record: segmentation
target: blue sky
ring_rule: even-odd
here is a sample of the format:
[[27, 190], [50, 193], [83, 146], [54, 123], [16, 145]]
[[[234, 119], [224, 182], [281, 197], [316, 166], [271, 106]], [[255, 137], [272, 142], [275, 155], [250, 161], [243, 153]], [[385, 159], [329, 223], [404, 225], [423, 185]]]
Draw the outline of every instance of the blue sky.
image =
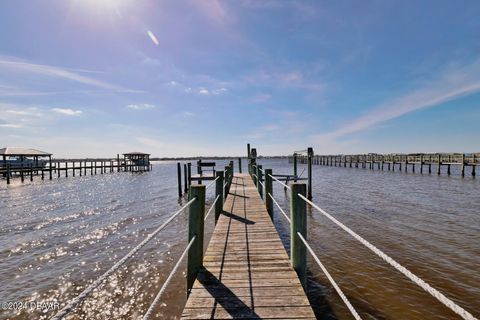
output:
[[0, 1], [0, 146], [32, 147], [53, 152], [57, 157], [108, 156], [134, 150], [151, 152], [155, 156], [244, 155], [247, 141], [256, 146], [262, 155], [279, 155], [312, 146], [317, 154], [385, 152], [480, 152], [480, 1], [246, 1], [46, 0], [16, 1]]

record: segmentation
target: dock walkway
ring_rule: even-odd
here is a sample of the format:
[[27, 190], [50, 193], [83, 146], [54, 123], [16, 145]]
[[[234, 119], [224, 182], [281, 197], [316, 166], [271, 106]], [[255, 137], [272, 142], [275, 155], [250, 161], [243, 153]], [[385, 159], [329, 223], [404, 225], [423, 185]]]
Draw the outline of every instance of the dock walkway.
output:
[[204, 269], [198, 274], [182, 315], [182, 319], [229, 319], [233, 318], [252, 319], [315, 319], [315, 316], [296, 273], [292, 267], [288, 256], [255, 185], [248, 174], [235, 174], [230, 191], [204, 257]]

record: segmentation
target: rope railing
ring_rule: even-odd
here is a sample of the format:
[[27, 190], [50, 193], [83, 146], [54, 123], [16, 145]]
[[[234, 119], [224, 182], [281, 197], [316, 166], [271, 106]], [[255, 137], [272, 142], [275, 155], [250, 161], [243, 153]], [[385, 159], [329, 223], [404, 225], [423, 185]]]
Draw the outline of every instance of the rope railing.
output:
[[349, 301], [343, 292], [325, 267], [303, 236], [302, 236], [300, 232], [297, 232], [297, 234], [304, 244], [309, 252], [322, 270], [336, 291], [351, 313], [353, 317], [357, 320], [362, 320], [362, 319], [354, 308]]
[[210, 208], [205, 216], [204, 220], [205, 222], [212, 211], [213, 211], [218, 200], [220, 196], [221, 195], [217, 195], [217, 196], [212, 204]]
[[207, 185], [206, 184], [206, 189], [210, 188], [219, 178], [218, 175], [214, 180]]
[[193, 244], [197, 237], [198, 236], [194, 236], [190, 241], [189, 243], [178, 260], [176, 264], [167, 278], [162, 286], [160, 290], [144, 315], [142, 319], [143, 320], [148, 320], [152, 315], [155, 308], [158, 304], [162, 295], [165, 291], [168, 285], [172, 279], [179, 267], [182, 261]]
[[73, 299], [52, 318], [52, 320], [58, 320], [62, 319], [75, 309], [79, 305], [80, 305], [87, 296], [95, 289], [101, 284], [112, 274], [116, 271], [129, 259], [144, 246], [150, 241], [173, 220], [196, 200], [196, 198], [194, 198], [189, 201], [181, 208], [170, 217], [170, 218], [154, 231], [150, 234], [139, 244], [134, 248], [102, 275], [98, 278], [92, 283], [76, 297]]
[[290, 224], [291, 224], [291, 220], [290, 219], [283, 209], [281, 207], [273, 196], [269, 193], [268, 194], [273, 201], [276, 205], [277, 207], [281, 212], [289, 223]]
[[382, 259], [401, 273], [423, 289], [425, 291], [434, 297], [440, 302], [457, 314], [466, 320], [478, 320], [470, 313], [464, 309], [420, 278], [379, 249], [366, 240], [342, 223], [335, 218], [299, 193], [298, 196], [333, 222], [338, 226], [348, 233]]
[[[305, 245], [308, 250], [314, 259], [320, 267], [326, 276], [348, 308], [356, 320], [361, 320], [361, 318], [351, 304], [333, 278], [325, 267], [321, 262], [313, 250], [309, 245], [302, 235], [298, 231], [297, 234]], [[272, 195], [273, 194], [267, 193], [288, 222], [291, 225], [291, 220]]]
[[291, 190], [291, 187], [290, 187], [282, 182], [278, 179], [272, 175], [269, 174], [270, 177], [283, 186], [288, 189]]

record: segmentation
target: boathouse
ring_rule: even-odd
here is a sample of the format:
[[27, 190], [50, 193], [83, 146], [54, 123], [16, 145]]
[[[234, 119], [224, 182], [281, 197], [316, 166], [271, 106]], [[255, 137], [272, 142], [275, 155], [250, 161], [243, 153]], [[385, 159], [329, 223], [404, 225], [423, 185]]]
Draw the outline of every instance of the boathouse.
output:
[[9, 167], [12, 169], [23, 168], [43, 168], [47, 163], [48, 158], [48, 164], [51, 160], [52, 154], [47, 152], [41, 151], [36, 149], [13, 147], [6, 147], [1, 149], [0, 150], [0, 154], [2, 157], [2, 161], [0, 165], [3, 169]]
[[130, 167], [131, 171], [149, 171], [150, 169], [150, 154], [146, 153], [138, 152], [128, 152], [130, 153], [125, 153], [123, 154], [124, 158], [124, 164], [129, 163], [133, 166]]

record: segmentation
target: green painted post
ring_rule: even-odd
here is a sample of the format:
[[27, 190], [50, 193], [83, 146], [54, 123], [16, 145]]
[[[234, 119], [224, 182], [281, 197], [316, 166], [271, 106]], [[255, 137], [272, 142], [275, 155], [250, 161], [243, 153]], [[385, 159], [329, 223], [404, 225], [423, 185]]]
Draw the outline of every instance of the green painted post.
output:
[[224, 181], [224, 171], [217, 171], [216, 174], [216, 178], [219, 178], [216, 180], [215, 191], [215, 199], [217, 196], [219, 197], [215, 205], [215, 224], [216, 224], [223, 209], [224, 203], [224, 187], [223, 189]]
[[261, 198], [263, 199], [263, 187], [261, 183], [263, 182], [263, 178], [262, 165], [258, 165], [257, 168], [258, 168], [257, 173], [258, 178], [257, 183], [257, 188]]
[[253, 164], [252, 166], [253, 172], [252, 176], [254, 184], [255, 185], [257, 185], [257, 168], [256, 164]]
[[305, 197], [306, 193], [306, 184], [294, 183], [291, 186], [290, 212], [291, 218], [291, 264], [297, 273], [301, 283], [305, 288], [306, 282], [306, 262], [307, 264], [306, 248], [301, 239], [297, 236], [297, 231], [307, 240], [307, 226], [306, 203], [303, 199], [299, 197], [299, 194]]
[[196, 239], [188, 251], [187, 274], [187, 295], [189, 295], [198, 273], [201, 269], [203, 265], [203, 250], [204, 228], [205, 204], [205, 193], [206, 189], [205, 185], [192, 185], [189, 189], [189, 200], [196, 198], [197, 200], [192, 203], [189, 208], [188, 233], [188, 242], [190, 242], [192, 238], [196, 236]]
[[242, 160], [239, 156], [238, 161], [238, 167], [239, 173], [242, 173]]
[[269, 194], [273, 196], [273, 192], [272, 177], [271, 178], [272, 173], [272, 169], [265, 169], [265, 199], [267, 211], [269, 214], [272, 220], [273, 220], [273, 201]]

